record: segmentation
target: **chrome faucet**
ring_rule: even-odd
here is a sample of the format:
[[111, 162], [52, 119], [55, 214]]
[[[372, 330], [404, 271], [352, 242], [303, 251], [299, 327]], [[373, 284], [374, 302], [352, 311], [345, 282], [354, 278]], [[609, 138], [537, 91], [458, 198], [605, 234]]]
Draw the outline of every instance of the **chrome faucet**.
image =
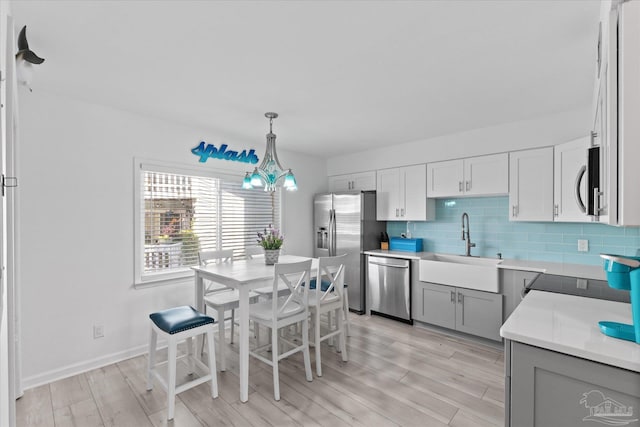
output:
[[[462, 240], [466, 240], [466, 256], [471, 256], [471, 255], [470, 251], [472, 247], [476, 247], [476, 243], [471, 243], [470, 238], [470, 234], [469, 217], [468, 215], [465, 211], [462, 215]], [[465, 234], [465, 217], [466, 219], [466, 237]]]

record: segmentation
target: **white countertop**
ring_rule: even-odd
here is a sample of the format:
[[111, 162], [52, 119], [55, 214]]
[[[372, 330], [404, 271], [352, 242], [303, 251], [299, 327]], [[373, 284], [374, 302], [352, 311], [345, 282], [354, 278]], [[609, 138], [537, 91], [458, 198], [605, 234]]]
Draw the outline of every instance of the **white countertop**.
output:
[[640, 373], [640, 344], [609, 337], [600, 332], [598, 322], [602, 320], [614, 321], [631, 324], [631, 304], [539, 291], [530, 291], [500, 329], [501, 336], [511, 340], [634, 371]]
[[506, 259], [497, 266], [501, 269], [506, 269], [528, 271], [557, 275], [584, 278], [598, 280], [606, 280], [606, 274], [602, 266], [574, 264], [559, 263], [551, 262], [538, 261], [518, 260]]
[[[549, 274], [606, 281], [606, 274], [602, 266], [573, 264], [539, 261], [504, 259], [496, 266], [500, 269], [518, 270], [545, 273]], [[435, 253], [431, 252], [414, 252], [404, 251], [375, 249], [366, 251], [363, 254], [396, 258], [411, 259], [427, 259]]]
[[372, 250], [364, 251], [364, 254], [369, 255], [390, 257], [393, 258], [400, 258], [405, 259], [418, 260], [430, 255], [432, 252], [412, 252], [408, 251], [388, 250], [374, 249], [376, 250]]

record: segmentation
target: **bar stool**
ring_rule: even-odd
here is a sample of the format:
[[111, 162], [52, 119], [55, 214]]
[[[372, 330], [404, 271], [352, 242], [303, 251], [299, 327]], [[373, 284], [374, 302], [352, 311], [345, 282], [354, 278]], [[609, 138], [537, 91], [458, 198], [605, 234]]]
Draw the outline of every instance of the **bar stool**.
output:
[[[168, 402], [168, 420], [173, 420], [175, 409], [175, 395], [205, 382], [211, 381], [211, 396], [217, 399], [218, 391], [213, 333], [214, 318], [202, 314], [190, 306], [182, 306], [153, 313], [149, 316], [152, 321], [151, 328], [147, 380], [147, 391], [152, 390], [154, 376], [167, 392]], [[200, 370], [198, 378], [176, 386], [176, 380], [177, 360], [186, 357], [189, 369], [189, 374], [193, 374], [197, 366]], [[208, 346], [208, 366], [203, 363], [194, 355], [192, 338], [201, 334], [206, 334]], [[158, 334], [167, 339], [168, 345], [168, 361], [156, 364], [156, 350]], [[187, 355], [177, 358], [177, 344], [186, 338], [187, 344]], [[167, 364], [167, 373], [166, 378], [156, 369], [163, 364]]]

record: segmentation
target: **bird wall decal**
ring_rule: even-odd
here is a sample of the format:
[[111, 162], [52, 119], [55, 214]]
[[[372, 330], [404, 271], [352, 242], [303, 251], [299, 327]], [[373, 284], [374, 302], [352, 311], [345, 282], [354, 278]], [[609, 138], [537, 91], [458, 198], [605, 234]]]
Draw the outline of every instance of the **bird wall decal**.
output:
[[26, 24], [20, 32], [18, 38], [18, 51], [16, 54], [16, 60], [21, 58], [28, 62], [32, 64], [39, 64], [43, 63], [46, 59], [40, 57], [33, 52], [29, 47], [26, 35]]

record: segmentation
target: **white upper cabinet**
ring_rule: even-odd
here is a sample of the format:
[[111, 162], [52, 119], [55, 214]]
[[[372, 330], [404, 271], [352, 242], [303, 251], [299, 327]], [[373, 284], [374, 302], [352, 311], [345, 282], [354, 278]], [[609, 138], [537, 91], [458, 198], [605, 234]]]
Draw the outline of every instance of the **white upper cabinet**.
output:
[[418, 221], [433, 220], [435, 216], [434, 204], [426, 200], [426, 165], [420, 165], [380, 170], [377, 172], [377, 220]]
[[640, 121], [637, 116], [640, 109], [640, 2], [634, 0], [628, 2], [612, 2], [612, 9], [604, 9], [601, 18], [601, 37], [598, 44], [598, 55], [594, 59], [596, 75], [592, 137], [592, 145], [599, 147], [600, 161], [599, 180], [596, 197], [593, 204], [596, 210], [594, 219], [602, 223], [624, 226], [640, 226], [640, 169], [637, 164], [640, 157]]
[[587, 160], [587, 152], [590, 142], [589, 137], [584, 137], [554, 147], [554, 221], [563, 222], [591, 222], [591, 218], [586, 214], [587, 192], [586, 194], [587, 182], [586, 166]]
[[459, 196], [463, 194], [464, 168], [463, 160], [453, 160], [427, 164], [427, 197], [431, 198]]
[[472, 196], [483, 196], [507, 194], [509, 190], [508, 171], [509, 162], [507, 153], [491, 155], [427, 164], [427, 197], [432, 198]]
[[363, 191], [376, 190], [376, 171], [365, 172], [352, 174], [332, 176], [329, 177], [329, 192], [350, 191], [354, 191], [359, 190]]
[[553, 221], [553, 147], [514, 152], [510, 153], [509, 176], [509, 197], [510, 207], [509, 218], [513, 221]]
[[464, 177], [465, 181], [464, 191], [466, 195], [473, 196], [479, 196], [503, 194], [507, 194], [509, 190], [508, 171], [509, 161], [507, 152], [500, 154], [475, 157], [464, 159], [465, 171]]

